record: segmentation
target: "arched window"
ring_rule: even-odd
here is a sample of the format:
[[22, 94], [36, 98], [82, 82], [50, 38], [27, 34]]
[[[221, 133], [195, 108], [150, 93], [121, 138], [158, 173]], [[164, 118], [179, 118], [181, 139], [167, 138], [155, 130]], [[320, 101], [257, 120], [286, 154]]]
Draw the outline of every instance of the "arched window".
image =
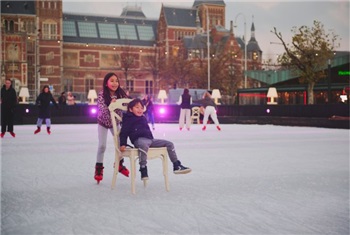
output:
[[9, 26], [9, 31], [14, 32], [14, 22], [15, 21], [11, 20]]

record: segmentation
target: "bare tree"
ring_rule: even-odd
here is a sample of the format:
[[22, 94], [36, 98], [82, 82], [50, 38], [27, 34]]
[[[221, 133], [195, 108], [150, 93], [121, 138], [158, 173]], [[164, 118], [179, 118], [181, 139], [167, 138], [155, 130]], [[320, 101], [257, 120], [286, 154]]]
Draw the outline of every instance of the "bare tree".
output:
[[128, 74], [131, 67], [132, 69], [135, 60], [135, 56], [131, 51], [131, 50], [130, 46], [127, 46], [122, 49], [124, 49], [121, 54], [121, 69], [123, 70], [125, 78], [125, 86], [126, 90], [129, 90], [128, 83]]

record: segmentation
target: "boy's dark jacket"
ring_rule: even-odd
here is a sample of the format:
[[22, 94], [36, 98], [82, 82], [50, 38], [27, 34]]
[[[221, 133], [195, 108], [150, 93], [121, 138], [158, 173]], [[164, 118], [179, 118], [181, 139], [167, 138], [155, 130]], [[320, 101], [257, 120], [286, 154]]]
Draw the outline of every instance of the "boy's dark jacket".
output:
[[142, 137], [150, 139], [154, 139], [151, 131], [148, 124], [146, 117], [143, 115], [139, 117], [130, 112], [127, 112], [127, 113], [123, 115], [121, 131], [120, 132], [120, 146], [126, 146], [127, 144], [127, 138], [129, 137], [132, 144], [139, 138]]

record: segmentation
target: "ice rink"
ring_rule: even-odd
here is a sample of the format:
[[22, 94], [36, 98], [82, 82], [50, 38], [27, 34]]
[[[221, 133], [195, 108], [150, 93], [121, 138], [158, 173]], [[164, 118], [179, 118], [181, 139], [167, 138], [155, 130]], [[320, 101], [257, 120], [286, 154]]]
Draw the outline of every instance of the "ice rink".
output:
[[[192, 168], [192, 173], [185, 175], [174, 175], [169, 161], [169, 173], [170, 191], [166, 193], [161, 172], [161, 162], [157, 160], [149, 161], [148, 166], [150, 179], [145, 189], [137, 171], [136, 195], [131, 194], [130, 179], [118, 174], [116, 189], [111, 190], [114, 156], [114, 149], [112, 135], [108, 136], [108, 141], [104, 164], [104, 179], [98, 186], [93, 178], [97, 147], [97, 124], [61, 125], [52, 125], [52, 135], [47, 135], [44, 124], [41, 133], [34, 135], [35, 124], [15, 126], [16, 138], [12, 138], [8, 132], [1, 141], [1, 235], [58, 234], [62, 235], [77, 234], [182, 234], [269, 234], [273, 235], [290, 234], [349, 234], [349, 130], [306, 127], [293, 127], [266, 125], [222, 125], [222, 131], [217, 131], [214, 125], [208, 125], [206, 131], [202, 131], [200, 125], [192, 125], [191, 131], [184, 130], [180, 131], [177, 124], [156, 124], [155, 137], [173, 141], [179, 158], [185, 166]], [[125, 165], [130, 165], [126, 158]]]

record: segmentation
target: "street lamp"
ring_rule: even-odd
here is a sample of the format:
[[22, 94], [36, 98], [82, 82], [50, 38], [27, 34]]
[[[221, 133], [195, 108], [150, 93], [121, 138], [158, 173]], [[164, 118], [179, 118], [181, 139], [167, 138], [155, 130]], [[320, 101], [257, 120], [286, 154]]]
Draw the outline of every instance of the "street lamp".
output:
[[246, 75], [247, 68], [247, 47], [246, 30], [246, 18], [244, 14], [243, 13], [239, 13], [239, 15], [238, 13], [235, 19], [235, 27], [237, 27], [236, 20], [237, 22], [237, 19], [240, 15], [244, 17], [244, 49], [245, 53], [244, 58], [244, 72], [245, 76], [244, 81], [244, 88], [247, 88], [247, 73]]
[[207, 70], [208, 76], [208, 90], [210, 90], [210, 47], [209, 30], [209, 11], [207, 6], [203, 5], [205, 7], [207, 14], [206, 13], [207, 25], [207, 55], [208, 59], [207, 57], [208, 63], [208, 72]]

